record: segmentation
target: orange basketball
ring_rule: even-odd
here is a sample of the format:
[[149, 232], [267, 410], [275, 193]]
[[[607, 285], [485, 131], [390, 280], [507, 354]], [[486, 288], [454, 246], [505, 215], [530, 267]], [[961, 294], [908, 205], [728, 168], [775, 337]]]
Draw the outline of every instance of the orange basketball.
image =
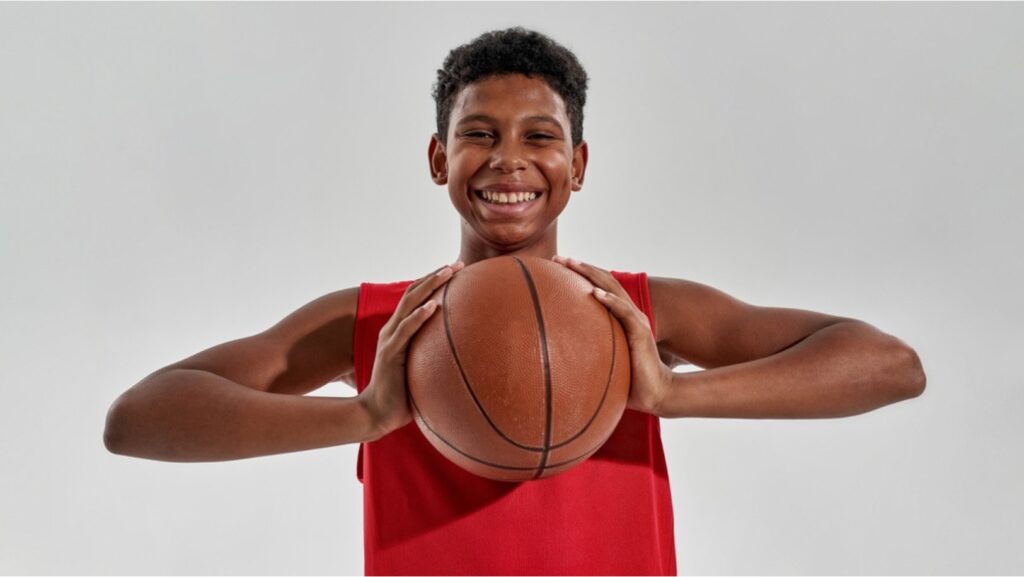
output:
[[596, 452], [613, 432], [625, 409], [631, 379], [628, 343], [619, 321], [590, 292], [592, 285], [586, 278], [551, 260], [525, 256], [494, 257], [465, 267], [431, 297], [440, 306], [412, 339], [407, 356], [406, 375], [415, 421], [431, 444], [454, 463], [479, 476], [502, 481], [521, 481], [551, 476], [571, 468]]

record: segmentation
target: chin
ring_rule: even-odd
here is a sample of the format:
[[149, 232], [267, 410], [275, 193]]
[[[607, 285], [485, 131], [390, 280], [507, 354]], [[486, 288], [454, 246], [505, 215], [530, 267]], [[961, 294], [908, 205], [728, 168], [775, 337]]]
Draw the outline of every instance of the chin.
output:
[[519, 235], [507, 236], [496, 238], [482, 235], [478, 235], [486, 244], [491, 249], [504, 253], [509, 253], [519, 251], [529, 247], [539, 240], [530, 235]]

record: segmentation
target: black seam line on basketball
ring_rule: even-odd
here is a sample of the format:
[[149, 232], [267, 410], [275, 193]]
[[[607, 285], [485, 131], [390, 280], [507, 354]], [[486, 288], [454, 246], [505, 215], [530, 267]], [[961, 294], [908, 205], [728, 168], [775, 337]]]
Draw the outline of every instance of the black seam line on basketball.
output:
[[473, 390], [465, 373], [458, 354], [457, 354], [454, 343], [454, 339], [450, 323], [448, 300], [448, 290], [452, 283], [447, 283], [444, 288], [443, 295], [443, 316], [446, 334], [451, 353], [459, 371], [462, 381], [478, 409], [487, 422], [496, 433], [506, 441], [515, 446], [533, 452], [542, 452], [546, 450], [545, 447], [539, 447], [522, 444], [512, 439], [503, 432], [490, 417]]
[[552, 426], [552, 393], [550, 363], [543, 314], [541, 309], [539, 296], [532, 278], [526, 265], [518, 257], [512, 256], [520, 268], [528, 285], [538, 325], [543, 363], [545, 390], [545, 424], [542, 459], [534, 479], [539, 478], [542, 474], [546, 465], [550, 450]]
[[611, 363], [607, 382], [601, 399], [598, 406], [586, 424], [575, 434], [569, 438], [561, 442], [551, 446], [552, 450], [566, 445], [573, 441], [587, 431], [600, 412], [604, 402], [610, 389], [610, 385], [614, 372], [616, 357], [616, 342], [614, 328], [613, 324], [614, 320], [610, 311], [606, 311], [609, 319], [609, 325], [611, 336]]
[[469, 459], [488, 466], [492, 466], [496, 468], [503, 468], [513, 470], [533, 470], [537, 468], [536, 466], [520, 466], [502, 465], [481, 459], [470, 454], [455, 446], [455, 444], [441, 436], [434, 427], [432, 427], [412, 397], [408, 399], [413, 405], [413, 409], [433, 436], [440, 440], [444, 444], [452, 448], [452, 450]]
[[[492, 463], [476, 457], [460, 449], [432, 428], [414, 401], [410, 396], [410, 401], [413, 406], [413, 410], [430, 432], [452, 449], [467, 458], [479, 463], [495, 468], [509, 470], [534, 470], [538, 468], [534, 467], [520, 467], [503, 465]], [[611, 435], [610, 434], [594, 447], [580, 455], [569, 460], [547, 465], [547, 469], [568, 465], [587, 458], [600, 449]]]

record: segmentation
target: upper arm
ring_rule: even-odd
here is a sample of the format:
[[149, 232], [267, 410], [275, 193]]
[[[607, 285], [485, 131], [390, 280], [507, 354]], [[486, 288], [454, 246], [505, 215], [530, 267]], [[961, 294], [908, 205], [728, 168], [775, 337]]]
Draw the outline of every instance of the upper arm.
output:
[[344, 380], [354, 386], [350, 378], [353, 370], [353, 335], [359, 288], [353, 287], [328, 294], [309, 302], [263, 332], [217, 345], [163, 368], [159, 372], [180, 368], [204, 370], [257, 390], [269, 392], [301, 395], [319, 388], [331, 381]]
[[669, 278], [649, 277], [649, 287], [657, 334], [657, 344], [664, 358], [666, 352], [704, 368], [712, 368], [745, 362], [769, 356], [792, 346], [818, 330], [835, 323], [850, 319], [801, 309], [753, 306], [711, 287], [690, 281]]

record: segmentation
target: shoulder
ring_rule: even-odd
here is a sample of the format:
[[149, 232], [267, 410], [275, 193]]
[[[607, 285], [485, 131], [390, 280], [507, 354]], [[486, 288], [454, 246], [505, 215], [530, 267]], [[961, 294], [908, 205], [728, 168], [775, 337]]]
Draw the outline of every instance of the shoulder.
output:
[[[671, 328], [675, 326], [696, 320], [700, 317], [716, 316], [741, 308], [747, 304], [717, 289], [707, 285], [684, 279], [648, 276], [648, 284], [652, 309], [659, 327]], [[671, 334], [672, 330], [666, 330], [664, 336]]]
[[297, 380], [306, 384], [293, 383], [288, 389], [305, 392], [315, 383], [323, 384], [327, 381], [349, 381], [352, 375], [354, 330], [362, 287], [356, 286], [335, 291], [319, 297], [301, 306], [262, 333], [265, 338], [288, 350], [289, 364], [295, 367]]
[[335, 291], [317, 298], [301, 306], [267, 329], [259, 333], [213, 346], [159, 370], [188, 369], [208, 371], [253, 389], [276, 393], [300, 395], [316, 390], [329, 382], [343, 380], [351, 384], [349, 379], [353, 366], [353, 331], [360, 291], [358, 287]]
[[282, 319], [269, 330], [281, 332], [296, 331], [304, 332], [309, 327], [319, 325], [326, 321], [353, 318], [357, 310], [360, 291], [360, 287], [356, 286], [338, 290], [319, 297], [303, 305]]
[[714, 333], [731, 317], [739, 313], [746, 304], [708, 285], [684, 279], [647, 276], [651, 310], [655, 320], [657, 344], [663, 361], [670, 366], [689, 364], [707, 366], [708, 360], [701, 353], [701, 343], [707, 344], [715, 339]]

